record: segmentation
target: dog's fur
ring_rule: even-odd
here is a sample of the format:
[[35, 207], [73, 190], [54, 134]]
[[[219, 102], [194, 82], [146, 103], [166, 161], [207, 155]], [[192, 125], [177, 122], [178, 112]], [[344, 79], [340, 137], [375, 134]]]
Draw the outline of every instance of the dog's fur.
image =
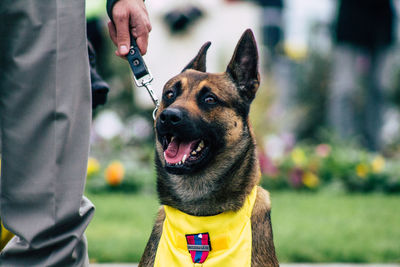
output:
[[[206, 73], [206, 53], [211, 43], [205, 43], [196, 56], [184, 69], [181, 73], [167, 82], [163, 91], [163, 99], [157, 114], [155, 125], [156, 131], [156, 147], [157, 189], [161, 204], [171, 206], [190, 215], [201, 216], [215, 215], [223, 212], [239, 210], [254, 186], [258, 184], [260, 173], [254, 136], [249, 123], [248, 116], [250, 104], [254, 98], [259, 85], [258, 54], [255, 40], [251, 30], [246, 30], [239, 41], [225, 73]], [[251, 215], [252, 235], [252, 266], [279, 266], [276, 258], [271, 227], [269, 193], [258, 186], [256, 201]], [[181, 143], [200, 139], [205, 141], [205, 147], [195, 164], [188, 163], [178, 166], [167, 163], [164, 153], [169, 144], [171, 136], [175, 136]], [[163, 208], [160, 208], [157, 219], [139, 266], [153, 266], [165, 216]]]

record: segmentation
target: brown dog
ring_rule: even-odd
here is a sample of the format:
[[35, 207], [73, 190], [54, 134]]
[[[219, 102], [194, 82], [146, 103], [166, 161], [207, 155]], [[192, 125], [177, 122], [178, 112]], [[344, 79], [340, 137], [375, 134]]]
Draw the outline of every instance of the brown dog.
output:
[[157, 190], [162, 206], [139, 266], [275, 266], [279, 266], [275, 253], [271, 226], [269, 193], [257, 185], [260, 178], [260, 171], [256, 151], [255, 140], [248, 119], [250, 104], [254, 98], [259, 85], [258, 54], [255, 40], [251, 30], [246, 30], [239, 41], [225, 73], [207, 73], [205, 65], [207, 50], [211, 43], [204, 44], [195, 58], [186, 66], [182, 72], [167, 82], [163, 91], [162, 102], [156, 118], [156, 146]]

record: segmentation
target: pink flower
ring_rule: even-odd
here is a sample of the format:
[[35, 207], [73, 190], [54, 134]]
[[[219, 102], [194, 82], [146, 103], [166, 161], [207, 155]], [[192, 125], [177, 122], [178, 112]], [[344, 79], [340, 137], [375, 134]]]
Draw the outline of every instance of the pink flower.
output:
[[304, 172], [302, 169], [298, 168], [294, 168], [289, 174], [290, 182], [294, 188], [299, 188], [301, 187], [303, 183], [302, 180]]
[[262, 173], [272, 177], [276, 177], [278, 173], [278, 169], [269, 157], [261, 150], [259, 150], [258, 155], [261, 171]]
[[321, 144], [317, 146], [315, 150], [316, 154], [321, 157], [324, 158], [328, 156], [329, 156], [329, 155], [331, 151], [331, 146], [327, 144]]

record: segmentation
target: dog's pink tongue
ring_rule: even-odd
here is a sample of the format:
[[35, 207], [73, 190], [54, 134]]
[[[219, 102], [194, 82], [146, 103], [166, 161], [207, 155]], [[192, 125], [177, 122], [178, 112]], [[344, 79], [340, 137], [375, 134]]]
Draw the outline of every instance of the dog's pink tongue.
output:
[[166, 161], [170, 164], [175, 164], [181, 161], [186, 153], [187, 157], [190, 155], [192, 145], [197, 141], [186, 142], [188, 143], [181, 142], [175, 138], [169, 145], [164, 154]]

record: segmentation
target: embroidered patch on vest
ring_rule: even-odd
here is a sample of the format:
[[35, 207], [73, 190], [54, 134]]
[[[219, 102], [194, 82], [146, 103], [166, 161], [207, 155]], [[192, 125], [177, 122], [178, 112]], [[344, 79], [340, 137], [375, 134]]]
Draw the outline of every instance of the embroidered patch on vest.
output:
[[207, 259], [209, 252], [211, 249], [209, 234], [207, 233], [201, 233], [199, 234], [190, 234], [186, 235], [187, 245], [187, 247], [191, 255], [193, 263], [202, 263]]

